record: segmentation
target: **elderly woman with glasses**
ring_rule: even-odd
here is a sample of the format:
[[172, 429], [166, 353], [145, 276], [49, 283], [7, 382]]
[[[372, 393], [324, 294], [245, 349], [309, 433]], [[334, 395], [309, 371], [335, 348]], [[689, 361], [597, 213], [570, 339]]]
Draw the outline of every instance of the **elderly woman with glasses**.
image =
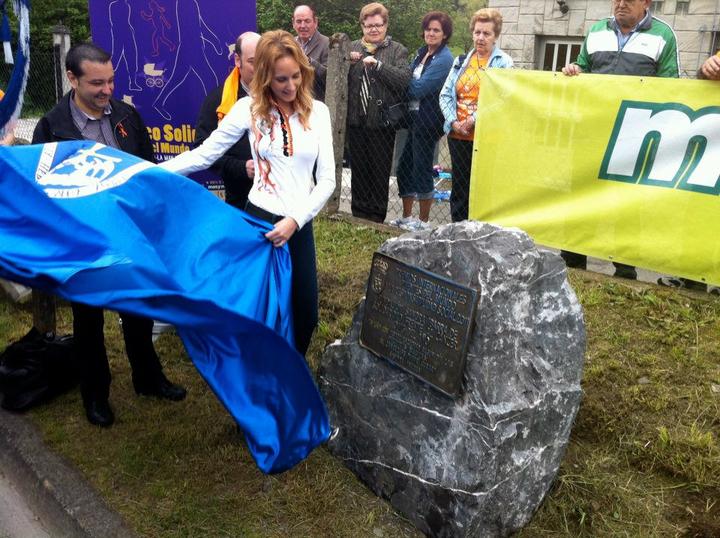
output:
[[377, 222], [384, 222], [387, 213], [389, 182], [395, 139], [395, 129], [390, 120], [390, 108], [402, 101], [411, 76], [407, 49], [387, 35], [388, 11], [381, 3], [371, 3], [362, 7], [359, 18], [363, 34], [362, 38], [351, 43], [350, 59], [351, 63], [348, 78], [348, 143], [352, 178], [351, 182], [352, 196], [351, 208], [354, 216]]
[[471, 51], [456, 58], [440, 94], [439, 103], [445, 119], [445, 131], [448, 135], [448, 145], [452, 166], [451, 218], [454, 223], [468, 218], [471, 165], [478, 99], [481, 85], [481, 73], [487, 68], [510, 68], [514, 65], [511, 57], [501, 50], [496, 43], [501, 34], [503, 19], [499, 11], [491, 8], [483, 8], [474, 13], [470, 26], [474, 47]]

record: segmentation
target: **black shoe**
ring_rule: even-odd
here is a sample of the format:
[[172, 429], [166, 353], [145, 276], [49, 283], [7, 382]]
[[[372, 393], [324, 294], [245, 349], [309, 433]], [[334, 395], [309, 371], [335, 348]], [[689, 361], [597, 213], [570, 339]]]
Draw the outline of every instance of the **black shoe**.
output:
[[90, 400], [84, 404], [88, 421], [92, 424], [102, 427], [110, 427], [114, 422], [115, 418], [112, 410], [107, 400]]
[[152, 396], [173, 401], [180, 401], [184, 399], [187, 393], [183, 387], [172, 383], [163, 376], [158, 381], [153, 384], [135, 386], [135, 390], [138, 395]]

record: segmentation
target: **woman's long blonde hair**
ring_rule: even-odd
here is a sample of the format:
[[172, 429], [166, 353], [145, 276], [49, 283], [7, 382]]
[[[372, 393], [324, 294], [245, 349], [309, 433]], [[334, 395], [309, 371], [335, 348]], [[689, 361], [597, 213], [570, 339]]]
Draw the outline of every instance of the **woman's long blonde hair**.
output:
[[297, 91], [294, 107], [299, 116], [301, 124], [307, 129], [313, 100], [312, 88], [314, 76], [314, 71], [311, 67], [305, 54], [290, 33], [282, 30], [267, 31], [261, 36], [256, 49], [253, 78], [250, 85], [253, 102], [252, 107], [253, 116], [271, 122], [271, 110], [275, 105], [271, 90], [271, 85], [275, 63], [283, 57], [290, 57], [299, 64], [302, 79]]

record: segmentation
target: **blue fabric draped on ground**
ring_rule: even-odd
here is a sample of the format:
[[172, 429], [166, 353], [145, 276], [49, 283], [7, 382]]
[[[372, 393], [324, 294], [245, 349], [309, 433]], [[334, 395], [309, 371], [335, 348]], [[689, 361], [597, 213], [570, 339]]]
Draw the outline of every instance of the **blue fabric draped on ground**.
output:
[[290, 301], [290, 257], [286, 248], [276, 249], [263, 237], [269, 226], [226, 205], [198, 184], [115, 149], [87, 141], [0, 149], [0, 276], [79, 302], [138, 314], [174, 324], [195, 366], [246, 434], [247, 443], [259, 468], [267, 473], [285, 471], [306, 457], [311, 450], [328, 438], [330, 431], [326, 408], [303, 357], [293, 347]]

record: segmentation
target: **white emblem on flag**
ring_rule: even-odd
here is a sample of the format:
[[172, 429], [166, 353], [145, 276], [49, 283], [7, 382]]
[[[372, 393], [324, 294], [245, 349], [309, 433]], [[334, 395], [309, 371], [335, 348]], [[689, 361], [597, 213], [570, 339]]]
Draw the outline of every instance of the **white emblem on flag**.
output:
[[[46, 173], [41, 173], [48, 168], [49, 163], [43, 163], [42, 157], [36, 173], [36, 181], [44, 190], [47, 195], [52, 198], [75, 198], [91, 195], [120, 185], [126, 182], [135, 174], [152, 166], [149, 162], [143, 161], [124, 168], [120, 166], [124, 159], [109, 155], [102, 152], [108, 147], [102, 144], [96, 144], [89, 148], [81, 150], [72, 156], [60, 162]], [[51, 162], [54, 151], [47, 151]], [[116, 172], [117, 167], [121, 169]]]

